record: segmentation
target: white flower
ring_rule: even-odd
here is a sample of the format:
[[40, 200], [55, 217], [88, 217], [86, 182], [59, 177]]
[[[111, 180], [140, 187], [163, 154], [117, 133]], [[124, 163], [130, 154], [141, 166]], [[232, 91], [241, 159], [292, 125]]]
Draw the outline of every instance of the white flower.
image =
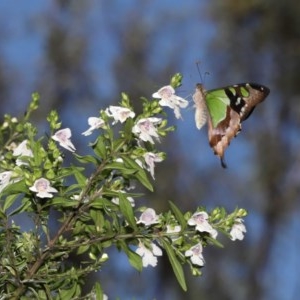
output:
[[159, 219], [157, 215], [156, 214], [155, 210], [151, 208], [147, 208], [141, 215], [139, 221], [137, 222], [138, 224], [141, 223], [147, 226], [149, 226], [153, 224], [155, 224], [159, 222]]
[[184, 108], [188, 106], [188, 101], [176, 95], [175, 96], [175, 91], [173, 87], [169, 85], [161, 88], [151, 96], [154, 98], [162, 99], [159, 102], [160, 105], [169, 107], [174, 110], [174, 113], [177, 119], [181, 118], [180, 109], [180, 108]]
[[74, 152], [76, 149], [70, 140], [71, 136], [72, 136], [71, 131], [69, 128], [65, 128], [58, 131], [52, 136], [52, 139], [58, 142], [60, 146], [72, 152]]
[[192, 264], [200, 266], [203, 266], [205, 261], [202, 255], [203, 248], [201, 243], [198, 243], [190, 248], [190, 249], [185, 252], [185, 256], [188, 257], [190, 257]]
[[149, 118], [143, 118], [141, 119], [133, 126], [132, 131], [134, 134], [138, 135], [140, 139], [144, 141], [148, 141], [153, 144], [154, 144], [153, 137], [157, 139], [159, 142], [159, 136], [157, 132], [157, 128], [154, 126], [158, 124], [163, 120], [160, 118], [151, 117]]
[[35, 181], [33, 186], [29, 188], [32, 191], [38, 194], [36, 195], [41, 198], [52, 198], [53, 196], [51, 193], [59, 192], [56, 189], [50, 186], [50, 182], [46, 179], [45, 178], [41, 178]]
[[100, 118], [94, 117], [89, 117], [88, 120], [88, 124], [91, 126], [86, 131], [81, 134], [87, 136], [92, 134], [93, 130], [103, 127], [105, 124], [104, 120]]
[[119, 106], [110, 106], [105, 111], [107, 115], [114, 118], [114, 123], [117, 123], [119, 120], [122, 124], [123, 123], [130, 117], [130, 118], [134, 118], [135, 114], [133, 111], [128, 108], [123, 107]]
[[29, 141], [25, 140], [22, 142], [14, 149], [13, 154], [15, 156], [19, 156], [19, 158], [17, 158], [16, 163], [17, 166], [26, 165], [27, 163], [23, 161], [21, 157], [27, 156], [28, 157], [33, 157], [33, 153], [32, 153], [31, 149], [28, 148], [28, 142]]
[[11, 171], [6, 171], [1, 173], [0, 174], [0, 191], [1, 193], [3, 189], [8, 185], [9, 185], [12, 173]]
[[[135, 202], [133, 198], [131, 197], [126, 197], [127, 199], [130, 203], [133, 208], [135, 206]], [[118, 197], [114, 197], [111, 199], [111, 203], [112, 202], [117, 205], [119, 205], [119, 199]], [[125, 191], [120, 191], [121, 193], [125, 193]]]
[[152, 243], [151, 244], [151, 250], [145, 247], [145, 246], [143, 243], [139, 242], [139, 246], [136, 251], [136, 253], [142, 257], [143, 268], [144, 267], [148, 267], [146, 266], [150, 265], [154, 268], [157, 264], [157, 256], [162, 256], [162, 251], [156, 244]]
[[246, 233], [246, 228], [244, 224], [243, 225], [243, 220], [241, 218], [237, 218], [230, 232], [230, 236], [231, 240], [235, 241], [236, 239], [241, 240], [243, 240], [244, 236], [244, 233]]
[[216, 238], [218, 233], [208, 222], [208, 215], [206, 212], [202, 211], [203, 212], [198, 212], [194, 213], [190, 219], [188, 220], [188, 224], [191, 226], [196, 226], [196, 230], [197, 230], [200, 232], [208, 232], [214, 239]]
[[148, 171], [149, 171], [153, 179], [155, 179], [154, 174], [154, 169], [155, 165], [154, 164], [155, 162], [159, 162], [163, 161], [162, 157], [160, 155], [150, 152], [148, 152], [144, 154], [145, 161], [148, 167]]

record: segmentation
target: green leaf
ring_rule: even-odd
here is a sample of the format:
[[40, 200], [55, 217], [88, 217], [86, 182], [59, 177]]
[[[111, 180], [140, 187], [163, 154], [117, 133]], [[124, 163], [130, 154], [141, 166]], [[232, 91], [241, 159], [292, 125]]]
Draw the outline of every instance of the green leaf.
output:
[[226, 118], [227, 108], [228, 105], [230, 105], [230, 101], [226, 94], [224, 89], [217, 89], [215, 90], [211, 90], [207, 92], [206, 97], [206, 102], [212, 122], [214, 128], [223, 120]]
[[9, 195], [22, 193], [26, 193], [28, 192], [28, 188], [25, 183], [25, 180], [20, 180], [20, 181], [12, 183], [5, 187], [1, 194], [4, 195]]
[[80, 246], [77, 250], [77, 254], [79, 255], [84, 253], [90, 249], [91, 245], [84, 245]]
[[81, 156], [77, 154], [75, 154], [76, 159], [82, 163], [91, 163], [95, 165], [98, 165], [99, 164], [99, 160], [93, 156], [91, 155]]
[[102, 232], [103, 230], [104, 222], [104, 218], [103, 213], [99, 210], [94, 209], [90, 209], [89, 211], [90, 215], [94, 222], [96, 231], [98, 232]]
[[77, 290], [77, 284], [75, 281], [72, 286], [67, 289], [61, 290], [59, 290], [59, 295], [61, 300], [73, 299], [76, 297], [74, 297], [77, 293], [76, 294]]
[[[57, 177], [58, 179], [70, 176], [73, 176], [74, 174], [79, 176], [78, 179], [82, 178], [83, 174], [79, 172], [82, 172], [86, 169], [82, 167], [72, 166], [70, 167], [62, 168], [60, 169], [60, 173], [58, 177]], [[79, 181], [81, 181], [80, 179]]]
[[70, 198], [60, 197], [56, 197], [50, 200], [49, 200], [46, 206], [51, 206], [53, 205], [61, 207], [77, 207], [79, 203], [78, 204], [78, 200], [71, 200]]
[[184, 216], [180, 210], [173, 202], [169, 201], [169, 204], [173, 213], [174, 213], [175, 217], [179, 223], [181, 227], [181, 228], [183, 231], [186, 227], [186, 221], [184, 217]]
[[129, 167], [137, 171], [134, 175], [135, 178], [149, 190], [153, 192], [153, 188], [152, 185], [148, 179], [146, 172], [133, 160], [131, 159], [126, 156], [122, 156], [125, 166]]
[[120, 209], [126, 220], [132, 228], [137, 229], [136, 223], [133, 210], [130, 201], [126, 198], [126, 194], [120, 193], [118, 193], [119, 201], [119, 205]]
[[107, 157], [107, 153], [105, 141], [105, 137], [102, 135], [98, 137], [97, 140], [96, 144], [95, 144], [91, 147], [93, 148], [96, 155], [102, 159], [106, 159]]
[[94, 299], [103, 299], [103, 291], [100, 284], [97, 282], [94, 286], [94, 290], [96, 298]]
[[[101, 209], [105, 207], [107, 207], [111, 209], [113, 207], [115, 207], [115, 204], [114, 204], [110, 201], [104, 198], [98, 198], [96, 199], [91, 202], [90, 201], [89, 207], [92, 208]], [[112, 195], [115, 196], [115, 195], [116, 194]]]
[[183, 269], [181, 263], [179, 262], [173, 249], [169, 243], [169, 241], [164, 239], [160, 239], [165, 250], [167, 254], [172, 267], [174, 273], [180, 285], [184, 291], [187, 291], [187, 288], [184, 275]]
[[132, 128], [134, 124], [134, 122], [132, 118], [128, 118], [126, 121], [124, 128], [124, 136], [126, 140], [131, 141], [133, 135], [132, 130]]
[[32, 205], [30, 200], [28, 199], [30, 198], [23, 198], [22, 200], [22, 204], [8, 215], [10, 216], [26, 211], [30, 208], [31, 208], [31, 204]]
[[86, 185], [87, 178], [78, 170], [85, 170], [81, 168], [80, 169], [76, 167], [72, 166], [71, 167], [72, 171], [73, 169], [73, 174], [75, 177], [77, 181], [81, 187], [85, 187]]
[[2, 219], [6, 220], [7, 218], [6, 214], [5, 214], [3, 209], [0, 207], [0, 219]]
[[3, 210], [6, 211], [11, 205], [15, 203], [15, 202], [19, 196], [19, 194], [12, 194], [14, 195], [9, 195], [6, 197], [5, 198], [3, 206]]
[[121, 171], [124, 175], [129, 175], [133, 174], [137, 172], [138, 171], [134, 169], [130, 169], [123, 164], [124, 163], [118, 162], [113, 162], [108, 164], [102, 169], [107, 170], [105, 169], [112, 170], [117, 170]]
[[124, 241], [120, 240], [118, 243], [121, 248], [127, 256], [132, 267], [133, 267], [140, 272], [142, 271], [143, 267], [142, 263], [142, 259], [141, 256], [131, 250], [128, 246]]

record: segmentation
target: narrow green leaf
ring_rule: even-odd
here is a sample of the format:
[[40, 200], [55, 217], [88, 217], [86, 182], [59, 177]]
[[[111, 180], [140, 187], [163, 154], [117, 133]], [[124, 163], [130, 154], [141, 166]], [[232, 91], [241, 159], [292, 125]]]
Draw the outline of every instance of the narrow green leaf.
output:
[[58, 179], [70, 176], [73, 176], [75, 171], [74, 169], [76, 169], [76, 172], [82, 172], [86, 169], [85, 168], [76, 166], [77, 167], [72, 166], [72, 167], [61, 168], [60, 171], [60, 175], [59, 173]]
[[77, 167], [72, 166], [73, 174], [75, 177], [77, 181], [80, 185], [82, 187], [83, 187], [87, 184], [86, 183], [87, 178], [81, 173]]
[[152, 185], [148, 179], [146, 172], [142, 169], [140, 171], [135, 174], [136, 179], [142, 184], [149, 190], [152, 192], [154, 191]]
[[12, 183], [5, 187], [5, 189], [0, 193], [3, 195], [9, 195], [22, 193], [26, 193], [28, 192], [28, 188], [25, 183], [25, 180], [20, 180], [20, 181]]
[[187, 288], [184, 275], [183, 269], [181, 264], [178, 260], [174, 251], [168, 241], [169, 240], [161, 239], [160, 240], [167, 254], [172, 267], [174, 273], [180, 285], [184, 291], [187, 291]]
[[126, 195], [122, 193], [118, 193], [119, 201], [119, 205], [120, 209], [126, 220], [132, 228], [137, 229], [136, 223], [133, 210], [130, 202], [126, 197]]
[[117, 162], [113, 162], [108, 164], [102, 169], [114, 170], [118, 170], [120, 171], [125, 175], [129, 175], [133, 174], [137, 172], [135, 169], [130, 169], [127, 167], [122, 163]]
[[89, 211], [90, 215], [94, 222], [96, 231], [99, 232], [103, 231], [104, 221], [104, 217], [102, 211], [94, 209], [90, 209]]
[[9, 195], [6, 197], [5, 198], [3, 206], [3, 210], [5, 211], [12, 205], [13, 205], [19, 196], [19, 194], [12, 194], [14, 195]]
[[5, 215], [4, 210], [2, 210], [1, 206], [0, 208], [0, 219], [5, 219], [6, 220], [7, 218], [6, 213]]
[[100, 284], [97, 282], [94, 286], [94, 290], [96, 298], [94, 299], [103, 299], [103, 291]]
[[143, 268], [142, 261], [142, 260], [141, 256], [131, 250], [125, 242], [120, 240], [118, 243], [121, 248], [127, 256], [132, 267], [133, 267], [140, 272], [141, 272]]
[[72, 200], [67, 198], [61, 197], [56, 197], [52, 199], [44, 206], [52, 206], [69, 207], [77, 207], [78, 205], [78, 201], [76, 200]]
[[80, 246], [77, 250], [77, 254], [79, 255], [84, 253], [90, 249], [90, 245], [84, 245]]
[[173, 202], [169, 201], [169, 206], [170, 204], [171, 209], [174, 214], [180, 225], [182, 230], [184, 230], [186, 227], [186, 221], [184, 217], [184, 216], [180, 210]]
[[23, 198], [22, 200], [22, 204], [8, 215], [10, 216], [26, 211], [30, 208], [31, 208], [31, 203], [28, 198]]
[[126, 121], [124, 128], [124, 136], [126, 140], [131, 140], [133, 135], [132, 130], [132, 126], [133, 128], [134, 123], [132, 118], [128, 118]]
[[65, 300], [70, 299], [74, 299], [75, 294], [77, 289], [77, 284], [75, 281], [72, 286], [67, 289], [61, 290], [59, 290], [59, 293], [60, 299]]
[[135, 178], [148, 189], [153, 192], [153, 188], [152, 185], [148, 179], [147, 175], [144, 169], [141, 168], [135, 161], [130, 158], [129, 158], [126, 156], [122, 156], [125, 166], [126, 166], [133, 169], [137, 171], [134, 175]]
[[93, 156], [91, 155], [81, 156], [77, 154], [75, 154], [76, 159], [82, 163], [91, 163], [95, 165], [98, 165], [99, 164], [99, 160]]
[[97, 139], [97, 143], [92, 146], [94, 151], [96, 155], [102, 159], [106, 159], [107, 157], [107, 153], [105, 141], [105, 137], [102, 135], [100, 135]]
[[110, 201], [104, 198], [98, 198], [96, 199], [91, 202], [90, 201], [89, 207], [92, 208], [101, 209], [105, 207], [112, 208], [110, 207], [115, 207], [115, 204], [114, 204]]

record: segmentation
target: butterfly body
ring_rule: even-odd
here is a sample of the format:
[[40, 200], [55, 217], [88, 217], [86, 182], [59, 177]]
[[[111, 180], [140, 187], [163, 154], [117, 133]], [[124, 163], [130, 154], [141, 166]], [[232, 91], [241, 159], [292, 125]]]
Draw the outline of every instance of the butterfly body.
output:
[[222, 166], [226, 167], [224, 160], [224, 153], [230, 142], [241, 130], [241, 123], [249, 117], [253, 111], [256, 105], [263, 101], [268, 95], [270, 91], [266, 86], [253, 83], [243, 83], [222, 88], [206, 91], [205, 91], [201, 83], [196, 85], [196, 91], [193, 97], [196, 109], [195, 116], [196, 125], [199, 130], [207, 121], [208, 125], [208, 133], [209, 143], [215, 154], [220, 157]]

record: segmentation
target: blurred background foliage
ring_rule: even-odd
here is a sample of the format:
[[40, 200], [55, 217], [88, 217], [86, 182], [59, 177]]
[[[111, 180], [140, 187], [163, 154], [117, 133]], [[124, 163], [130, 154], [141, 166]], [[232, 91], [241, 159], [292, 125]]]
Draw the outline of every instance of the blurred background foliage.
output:
[[178, 90], [179, 95], [190, 100], [196, 83], [200, 81], [195, 62], [201, 60], [200, 68], [207, 89], [243, 82], [258, 82], [269, 87], [272, 93], [243, 126], [243, 131], [227, 150], [228, 170], [223, 170], [209, 148], [205, 130], [197, 131], [194, 125], [193, 108], [183, 113], [183, 121], [174, 119], [171, 110], [169, 123], [177, 125], [178, 130], [161, 143], [161, 150], [167, 152], [169, 158], [156, 166], [156, 191], [145, 197], [147, 206], [155, 208], [158, 212], [168, 209], [168, 200], [172, 200], [183, 209], [193, 209], [200, 204], [210, 208], [221, 205], [231, 210], [238, 206], [247, 208], [249, 212], [246, 222], [248, 232], [244, 241], [233, 243], [224, 239], [224, 249], [204, 249], [206, 263], [202, 277], [194, 278], [188, 275], [188, 293], [181, 292], [167, 260], [160, 259], [158, 268], [145, 270], [140, 274], [132, 270], [124, 256], [112, 250], [110, 264], [91, 277], [91, 282], [100, 278], [105, 292], [114, 300], [118, 295], [122, 299], [244, 299], [296, 299], [300, 281], [299, 237], [300, 223], [299, 199], [300, 185], [299, 127], [300, 123], [300, 87], [298, 74], [300, 67], [300, 3], [291, 0], [209, 1], [188, 0], [184, 1], [119, 1], [66, 1], [62, 0], [17, 2], [9, 0], [0, 2], [0, 112], [22, 116], [33, 91], [41, 93], [41, 106], [34, 119], [39, 126], [42, 135], [47, 129], [45, 119], [51, 109], [57, 109], [61, 115], [64, 127], [72, 127], [73, 139], [79, 154], [87, 150], [87, 141], [79, 134], [86, 130], [88, 116], [97, 116], [100, 109], [120, 102], [120, 92], [127, 92], [139, 112], [142, 96], [150, 97], [157, 89], [166, 84], [175, 72], [181, 72], [184, 76], [183, 86]]

